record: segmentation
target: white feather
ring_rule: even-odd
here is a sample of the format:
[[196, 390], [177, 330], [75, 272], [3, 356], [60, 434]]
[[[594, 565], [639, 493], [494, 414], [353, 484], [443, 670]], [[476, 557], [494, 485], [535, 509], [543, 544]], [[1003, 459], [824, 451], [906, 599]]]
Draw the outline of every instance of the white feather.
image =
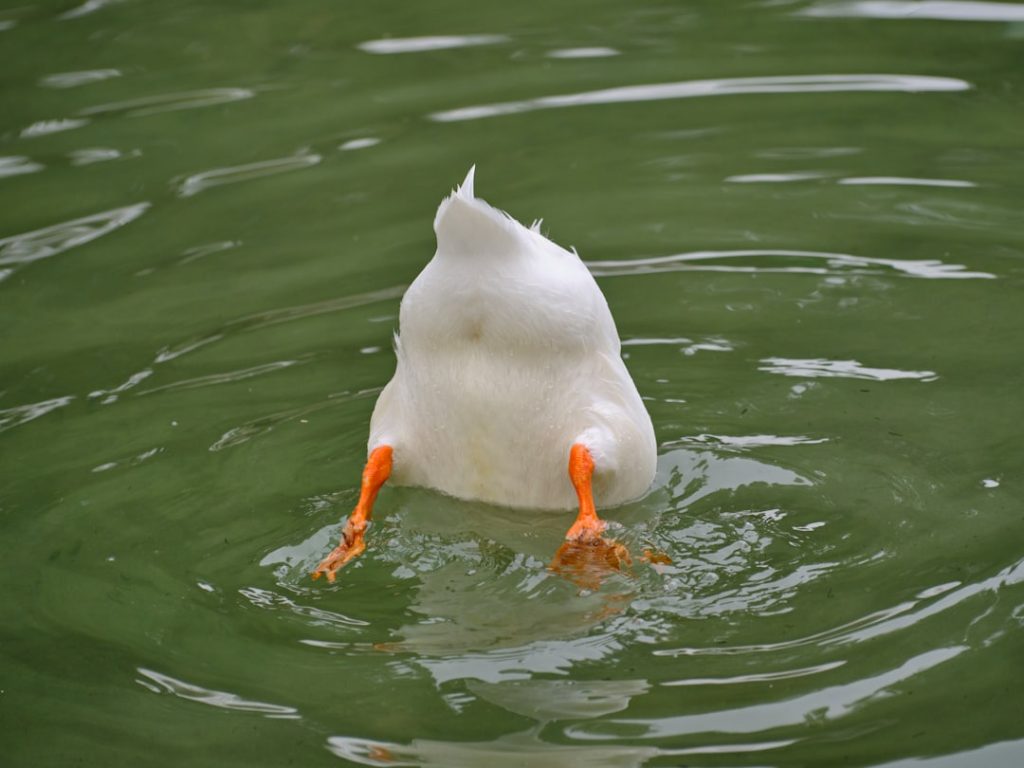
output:
[[401, 303], [396, 372], [378, 399], [371, 421], [370, 450], [386, 443], [394, 448], [393, 482], [433, 488], [456, 497], [515, 507], [566, 509], [576, 506], [575, 493], [567, 474], [568, 451], [574, 442], [586, 444], [595, 459], [594, 491], [598, 505], [609, 506], [635, 499], [649, 487], [655, 472], [656, 448], [652, 424], [621, 358], [619, 337], [603, 294], [579, 258], [474, 196], [474, 165], [461, 185], [440, 204], [434, 222], [438, 251], [406, 292]]

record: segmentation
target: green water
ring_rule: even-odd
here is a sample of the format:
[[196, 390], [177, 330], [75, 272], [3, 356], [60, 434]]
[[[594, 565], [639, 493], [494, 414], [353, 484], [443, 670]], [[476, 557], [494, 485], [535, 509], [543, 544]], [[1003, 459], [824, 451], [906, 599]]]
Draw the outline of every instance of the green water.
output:
[[[1024, 508], [1021, 373], [1024, 360], [1024, 5], [1007, 3], [695, 2], [396, 3], [22, 2], [0, 8], [0, 765], [9, 766], [429, 765], [434, 766], [1010, 766], [1024, 763]], [[367, 553], [331, 586], [307, 578], [354, 502], [373, 400], [394, 369], [390, 346], [401, 292], [433, 253], [433, 209], [475, 162], [478, 194], [579, 251], [595, 272], [618, 321], [628, 365], [652, 414], [660, 448], [658, 481], [645, 499], [607, 514], [620, 541], [667, 552], [674, 564], [615, 577], [588, 595], [545, 569], [572, 516], [490, 509], [413, 489], [384, 489]]]

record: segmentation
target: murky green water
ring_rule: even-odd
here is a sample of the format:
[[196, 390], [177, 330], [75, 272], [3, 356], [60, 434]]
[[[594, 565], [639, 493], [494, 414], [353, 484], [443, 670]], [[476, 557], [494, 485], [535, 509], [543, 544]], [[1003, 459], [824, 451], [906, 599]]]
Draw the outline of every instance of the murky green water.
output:
[[[12, 766], [84, 765], [779, 766], [1012, 766], [1024, 761], [1024, 511], [1021, 373], [1024, 362], [1024, 4], [955, 2], [172, 3], [23, 1], [0, 9], [0, 763]], [[433, 208], [475, 161], [478, 193], [584, 255], [608, 296], [660, 441], [659, 479], [647, 498], [608, 514], [623, 542], [669, 552], [673, 566], [640, 568], [585, 596], [545, 567], [572, 518], [459, 503], [422, 490], [385, 489], [368, 552], [330, 587], [307, 579], [354, 502], [373, 399], [393, 370], [390, 342], [402, 290], [431, 255]]]

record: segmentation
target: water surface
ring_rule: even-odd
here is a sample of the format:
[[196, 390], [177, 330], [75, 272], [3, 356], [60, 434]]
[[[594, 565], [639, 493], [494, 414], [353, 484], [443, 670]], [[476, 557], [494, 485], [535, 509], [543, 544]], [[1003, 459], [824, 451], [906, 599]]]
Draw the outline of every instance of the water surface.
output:
[[[1021, 376], [1024, 359], [1023, 4], [987, 2], [300, 3], [295, 3], [6, 2], [0, 10], [0, 727], [4, 765], [855, 766], [931, 768], [1014, 765], [1024, 760], [1024, 509]], [[646, 498], [607, 514], [622, 542], [668, 553], [672, 565], [639, 566], [587, 594], [545, 568], [572, 517], [499, 509], [409, 489], [384, 489], [368, 551], [330, 586], [308, 580], [355, 500], [370, 410], [394, 367], [390, 347], [401, 292], [431, 255], [433, 208], [475, 162], [479, 194], [583, 255], [606, 293], [624, 339], [623, 354], [653, 417], [660, 448], [658, 481]]]

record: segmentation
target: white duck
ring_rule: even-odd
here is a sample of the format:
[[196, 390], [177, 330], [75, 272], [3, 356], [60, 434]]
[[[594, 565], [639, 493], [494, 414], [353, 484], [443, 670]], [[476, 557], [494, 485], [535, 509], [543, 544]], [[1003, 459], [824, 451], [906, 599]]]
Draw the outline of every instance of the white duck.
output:
[[373, 413], [360, 498], [345, 526], [341, 542], [312, 573], [333, 580], [338, 569], [365, 549], [364, 534], [378, 490], [389, 477], [396, 484], [432, 488], [455, 497], [511, 507], [579, 511], [553, 564], [557, 568], [615, 567], [629, 559], [624, 547], [601, 537], [605, 524], [596, 516], [595, 505], [614, 506], [634, 499], [646, 492], [655, 474], [656, 446], [651, 420], [620, 356], [620, 341], [607, 302], [581, 259], [541, 235], [537, 222], [530, 229], [473, 195], [474, 166], [462, 184], [440, 204], [434, 222], [438, 251], [405, 293], [400, 306], [400, 335], [395, 338], [397, 365], [394, 376], [380, 394]]

